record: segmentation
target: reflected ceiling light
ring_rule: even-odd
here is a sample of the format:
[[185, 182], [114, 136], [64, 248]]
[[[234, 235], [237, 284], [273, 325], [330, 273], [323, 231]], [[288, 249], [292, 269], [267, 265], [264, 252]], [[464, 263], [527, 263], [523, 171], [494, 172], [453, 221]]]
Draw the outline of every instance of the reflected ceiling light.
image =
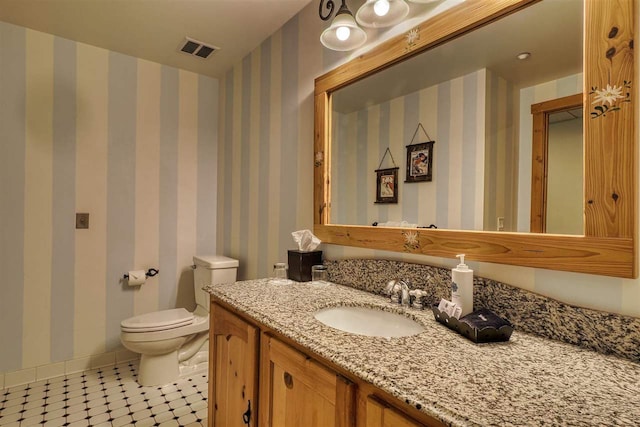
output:
[[[320, 39], [321, 43], [327, 48], [338, 51], [346, 51], [355, 49], [363, 45], [366, 41], [366, 33], [357, 24], [352, 14], [346, 5], [346, 0], [342, 0], [341, 6], [337, 12], [330, 26], [322, 32]], [[327, 20], [331, 18], [335, 5], [333, 0], [326, 1], [327, 15], [323, 14], [323, 6], [325, 6], [325, 1], [321, 0], [319, 10], [320, 19]]]
[[365, 27], [376, 28], [388, 27], [396, 24], [406, 17], [409, 12], [409, 5], [403, 0], [367, 0], [359, 9], [356, 14], [356, 19], [359, 24]]
[[522, 52], [517, 55], [517, 59], [521, 60], [525, 60], [529, 58], [531, 55], [531, 53], [527, 52]]

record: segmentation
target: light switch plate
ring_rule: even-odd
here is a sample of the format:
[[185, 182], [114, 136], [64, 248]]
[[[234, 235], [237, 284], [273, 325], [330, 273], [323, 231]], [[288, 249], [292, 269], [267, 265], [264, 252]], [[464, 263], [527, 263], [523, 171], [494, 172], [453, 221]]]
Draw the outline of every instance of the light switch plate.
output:
[[89, 213], [76, 213], [76, 229], [88, 229], [89, 227]]

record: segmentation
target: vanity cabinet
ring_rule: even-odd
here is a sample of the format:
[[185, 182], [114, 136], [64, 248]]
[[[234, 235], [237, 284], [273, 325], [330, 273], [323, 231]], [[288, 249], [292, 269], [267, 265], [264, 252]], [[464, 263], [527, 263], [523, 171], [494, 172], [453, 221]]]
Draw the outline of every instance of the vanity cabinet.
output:
[[424, 425], [414, 421], [390, 406], [375, 396], [371, 395], [366, 398], [366, 427], [420, 427]]
[[209, 425], [217, 427], [236, 427], [257, 426], [258, 359], [259, 355], [259, 330], [236, 315], [216, 304], [211, 302], [210, 318], [211, 320], [209, 346], [210, 355], [209, 372]]
[[[321, 358], [308, 355], [304, 348], [293, 341], [245, 316], [237, 310], [213, 298], [210, 308], [209, 415], [209, 426], [218, 427], [346, 427], [392, 427], [443, 426], [438, 421], [396, 400], [379, 389]], [[422, 422], [411, 421], [409, 414]], [[395, 400], [395, 406], [385, 403]]]
[[260, 400], [261, 408], [260, 427], [296, 427], [300, 426], [311, 427], [353, 427], [355, 423], [355, 384], [320, 364], [310, 357], [294, 349], [276, 338], [263, 333], [261, 340], [261, 365]]

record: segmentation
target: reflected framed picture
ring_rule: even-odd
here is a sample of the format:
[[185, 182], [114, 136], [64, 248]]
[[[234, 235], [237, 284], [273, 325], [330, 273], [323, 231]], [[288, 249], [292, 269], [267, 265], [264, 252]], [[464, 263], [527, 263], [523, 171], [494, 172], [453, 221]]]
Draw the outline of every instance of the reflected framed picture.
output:
[[398, 203], [398, 166], [393, 168], [381, 169], [376, 170], [376, 199], [375, 203]]
[[430, 141], [406, 146], [407, 150], [406, 172], [405, 183], [416, 182], [432, 181], [432, 169], [433, 147], [435, 141]]

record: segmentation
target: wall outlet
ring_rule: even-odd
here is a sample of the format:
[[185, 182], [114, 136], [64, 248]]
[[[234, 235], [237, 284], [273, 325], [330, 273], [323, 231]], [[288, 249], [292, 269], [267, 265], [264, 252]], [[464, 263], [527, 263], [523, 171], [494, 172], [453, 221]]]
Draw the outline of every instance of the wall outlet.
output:
[[504, 231], [504, 217], [497, 217], [497, 231]]
[[88, 229], [89, 227], [89, 213], [76, 213], [76, 229]]

